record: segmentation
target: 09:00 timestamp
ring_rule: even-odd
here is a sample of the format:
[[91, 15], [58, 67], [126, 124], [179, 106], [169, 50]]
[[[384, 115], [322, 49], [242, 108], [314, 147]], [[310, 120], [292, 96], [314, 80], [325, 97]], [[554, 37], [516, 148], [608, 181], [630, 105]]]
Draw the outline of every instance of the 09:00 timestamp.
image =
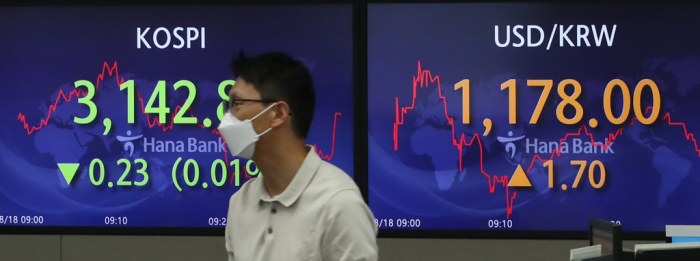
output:
[[420, 219], [375, 219], [375, 226], [378, 228], [391, 228], [395, 227], [406, 228], [416, 228], [420, 227], [421, 223]]
[[44, 217], [42, 216], [4, 216], [0, 215], [0, 225], [11, 225], [15, 224], [30, 225], [40, 225], [44, 223]]

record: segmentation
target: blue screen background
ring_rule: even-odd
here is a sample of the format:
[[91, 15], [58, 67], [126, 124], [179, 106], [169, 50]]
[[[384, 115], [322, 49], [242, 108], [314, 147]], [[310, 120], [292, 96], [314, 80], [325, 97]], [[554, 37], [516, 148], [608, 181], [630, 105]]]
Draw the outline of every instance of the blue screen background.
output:
[[[307, 143], [316, 145], [320, 155], [353, 176], [353, 76], [352, 5], [265, 6], [155, 7], [29, 7], [0, 9], [0, 89], [3, 94], [0, 109], [0, 215], [6, 217], [0, 225], [105, 226], [107, 217], [128, 217], [128, 223], [116, 225], [134, 227], [206, 227], [212, 225], [211, 218], [218, 218], [217, 226], [223, 226], [230, 196], [238, 190], [229, 173], [223, 186], [214, 186], [210, 168], [216, 159], [232, 161], [236, 159], [219, 150], [208, 152], [190, 152], [189, 141], [218, 142], [219, 135], [204, 126], [171, 124], [172, 114], [168, 114], [166, 124], [155, 123], [156, 116], [142, 113], [141, 104], [146, 105], [160, 79], [166, 82], [166, 104], [173, 112], [187, 100], [187, 88], [172, 89], [178, 80], [190, 80], [196, 87], [197, 92], [190, 109], [201, 125], [204, 118], [210, 118], [212, 129], [219, 125], [216, 108], [222, 101], [217, 88], [222, 81], [233, 79], [230, 70], [231, 59], [241, 49], [249, 56], [270, 51], [283, 51], [304, 62], [313, 73], [317, 99], [314, 119]], [[155, 29], [163, 26], [172, 32], [175, 27], [205, 28], [205, 48], [201, 48], [201, 38], [191, 42], [191, 48], [174, 49], [179, 41], [171, 34], [171, 45], [164, 49], [156, 48], [152, 38]], [[77, 95], [70, 95], [78, 79], [100, 84], [93, 99], [99, 112], [92, 123], [83, 125], [73, 122], [73, 116], [84, 117], [90, 113], [86, 105], [77, 103]], [[135, 172], [142, 166], [134, 161], [141, 158], [148, 163], [149, 182], [144, 186], [107, 186], [108, 181], [116, 184], [126, 167], [116, 163], [123, 158], [132, 163], [125, 181], [141, 181], [142, 177]], [[133, 80], [143, 101], [136, 100], [134, 124], [127, 124], [127, 91], [120, 91], [118, 82]], [[93, 186], [89, 173], [90, 164], [95, 157], [101, 159], [105, 167], [105, 178], [101, 186]], [[182, 141], [184, 152], [153, 152], [155, 141]], [[56, 163], [80, 163], [80, 168], [69, 186], [59, 170]], [[189, 177], [184, 177], [183, 166], [189, 158], [199, 163], [199, 179], [190, 187], [185, 179], [194, 180], [194, 165], [189, 166]], [[7, 216], [43, 216], [43, 223], [7, 223]], [[137, 27], [151, 29], [145, 37], [152, 48], [137, 48]], [[140, 136], [135, 142], [133, 155], [116, 136]], [[240, 159], [240, 186], [254, 176], [244, 169], [248, 161]], [[183, 191], [177, 189], [172, 180], [173, 165], [181, 157], [175, 178]], [[104, 118], [109, 118], [113, 126], [108, 135], [104, 135]], [[159, 44], [165, 43], [166, 35], [160, 32]]]
[[[384, 229], [521, 230], [587, 230], [589, 218], [602, 218], [621, 223], [625, 231], [663, 231], [666, 224], [698, 224], [700, 209], [694, 199], [700, 182], [700, 154], [693, 134], [700, 132], [697, 100], [700, 96], [700, 38], [691, 31], [700, 20], [691, 10], [697, 10], [698, 5], [686, 4], [371, 4], [368, 10], [369, 205]], [[633, 95], [637, 83], [647, 77], [658, 85], [661, 97], [660, 116], [653, 125], [642, 125], [637, 120], [616, 127], [608, 121], [603, 110], [603, 91], [610, 80], [622, 79]], [[578, 99], [584, 110], [581, 124], [563, 125], [556, 117], [556, 106], [562, 101], [557, 92], [557, 84], [565, 79], [574, 79], [580, 83], [583, 91]], [[497, 47], [494, 26], [499, 26], [501, 44], [505, 41], [506, 25], [538, 25], [544, 30], [543, 42], [537, 47], [513, 47], [519, 40], [511, 34], [509, 47]], [[572, 188], [579, 167], [570, 164], [570, 160], [600, 161], [606, 169], [606, 179], [602, 188], [596, 189], [589, 183], [587, 166], [577, 188]], [[527, 79], [552, 79], [554, 84], [537, 125], [528, 122], [544, 88], [527, 86]], [[517, 124], [509, 124], [508, 92], [499, 86], [510, 79], [517, 81]], [[464, 79], [470, 79], [471, 124], [462, 124], [462, 90], [455, 90], [455, 85]], [[611, 142], [608, 153], [573, 153], [574, 142], [604, 142]], [[522, 166], [532, 184], [531, 188], [506, 187], [518, 165]], [[535, 139], [541, 142], [568, 142], [568, 153], [554, 154], [547, 149], [535, 149]], [[599, 31], [604, 24], [609, 34], [617, 25], [611, 47], [604, 40], [596, 47], [591, 26]], [[577, 25], [587, 25], [590, 47], [577, 42]], [[550, 157], [554, 162], [553, 189], [548, 186], [548, 172], [542, 163]], [[496, 138], [522, 137], [514, 143], [515, 154]], [[613, 99], [616, 116], [620, 114], [622, 99], [618, 88]], [[642, 109], [651, 106], [651, 92], [646, 88], [642, 97]], [[570, 27], [569, 38], [574, 46], [561, 38], [559, 26]], [[488, 117], [494, 126], [486, 137], [482, 122]], [[555, 23], [558, 29], [548, 51], [547, 45]], [[595, 117], [599, 124], [593, 129], [587, 122]], [[534, 30], [532, 44], [537, 45], [539, 34]], [[564, 115], [571, 118], [573, 109], [567, 108]], [[629, 118], [636, 117], [632, 108]], [[595, 181], [601, 176], [596, 170]], [[520, 31], [526, 37], [526, 28]]]

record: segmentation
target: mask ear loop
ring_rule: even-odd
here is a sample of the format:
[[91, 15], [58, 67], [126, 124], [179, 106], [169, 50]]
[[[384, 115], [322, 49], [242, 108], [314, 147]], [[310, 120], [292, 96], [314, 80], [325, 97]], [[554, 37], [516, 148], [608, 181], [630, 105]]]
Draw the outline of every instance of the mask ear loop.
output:
[[271, 127], [261, 133], [256, 136], [259, 137], [265, 134], [271, 130], [272, 128]]
[[268, 107], [252, 118], [247, 121], [250, 121], [251, 122], [257, 118], [270, 109], [277, 104], [279, 103], [276, 102], [274, 103]]
[[[275, 103], [271, 105], [264, 110], [260, 112], [260, 113], [249, 120], [251, 122], [270, 109], [277, 104], [278, 104], [276, 101]], [[271, 130], [273, 128], [271, 127], [261, 133], [256, 136], [259, 137], [265, 134]]]

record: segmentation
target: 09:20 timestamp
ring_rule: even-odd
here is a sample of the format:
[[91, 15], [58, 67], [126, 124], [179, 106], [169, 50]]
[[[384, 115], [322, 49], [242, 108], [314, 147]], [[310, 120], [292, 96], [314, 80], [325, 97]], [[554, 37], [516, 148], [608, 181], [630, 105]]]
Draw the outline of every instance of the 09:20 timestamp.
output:
[[227, 224], [227, 218], [225, 217], [212, 217], [208, 218], [208, 225], [211, 226], [226, 226]]

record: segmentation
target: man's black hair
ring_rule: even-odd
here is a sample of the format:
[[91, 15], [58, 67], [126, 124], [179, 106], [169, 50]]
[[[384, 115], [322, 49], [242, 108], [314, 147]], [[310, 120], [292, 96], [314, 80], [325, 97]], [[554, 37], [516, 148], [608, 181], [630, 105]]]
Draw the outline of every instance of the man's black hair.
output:
[[312, 76], [309, 70], [301, 61], [291, 58], [288, 54], [280, 52], [273, 52], [265, 53], [252, 57], [246, 57], [242, 51], [232, 60], [232, 70], [234, 77], [239, 77], [253, 85], [256, 90], [260, 93], [262, 100], [284, 101], [289, 105], [292, 122], [292, 128], [296, 136], [301, 138], [306, 139], [313, 120], [315, 105], [315, 94]]

